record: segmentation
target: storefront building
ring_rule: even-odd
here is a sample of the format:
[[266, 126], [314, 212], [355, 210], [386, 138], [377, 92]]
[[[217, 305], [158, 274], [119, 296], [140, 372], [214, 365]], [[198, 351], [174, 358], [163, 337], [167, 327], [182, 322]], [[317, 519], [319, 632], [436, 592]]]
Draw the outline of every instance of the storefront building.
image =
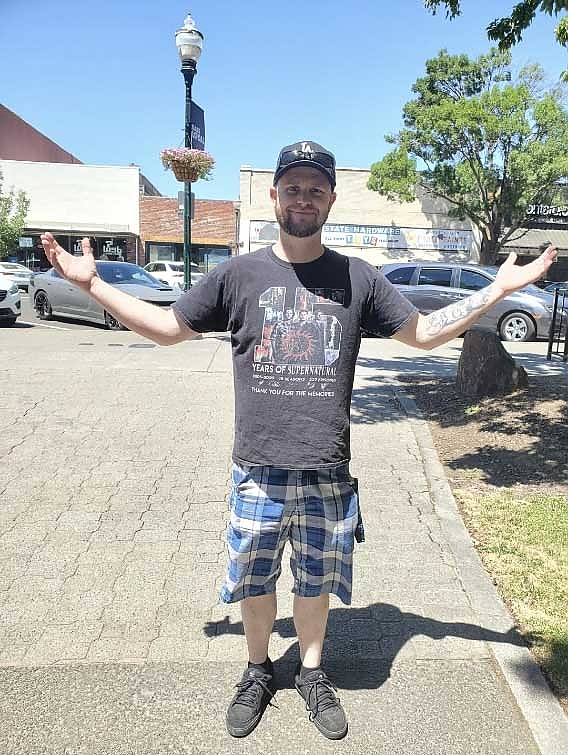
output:
[[75, 163], [58, 163], [15, 160], [0, 160], [0, 167], [6, 189], [12, 186], [25, 192], [30, 201], [25, 230], [20, 239], [19, 248], [13, 252], [14, 257], [35, 271], [50, 268], [40, 243], [40, 232], [51, 230], [65, 250], [79, 254], [82, 237], [89, 236], [97, 258], [136, 262], [140, 261], [139, 236], [139, 216], [140, 172], [137, 166], [120, 167], [87, 165]]
[[522, 263], [530, 262], [539, 252], [539, 247], [547, 241], [551, 242], [558, 250], [557, 262], [550, 268], [547, 279], [551, 281], [568, 281], [568, 200], [563, 205], [536, 204], [528, 206], [525, 226], [513, 232], [510, 239], [504, 244], [499, 261], [503, 260], [510, 251], [514, 251], [518, 256], [518, 260]]
[[[477, 260], [479, 255], [479, 235], [468, 221], [464, 222], [447, 217], [447, 204], [427, 196], [419, 196], [414, 202], [405, 204], [391, 201], [367, 188], [367, 182], [370, 174], [368, 170], [349, 168], [337, 168], [337, 197], [323, 230], [323, 242], [345, 255], [361, 257], [375, 266], [394, 260], [428, 259], [433, 260], [460, 259]], [[240, 173], [241, 216], [240, 253], [248, 253], [277, 239], [278, 229], [269, 193], [273, 177], [273, 171], [242, 166]]]
[[[435, 261], [465, 260], [479, 262], [480, 232], [468, 220], [462, 221], [448, 217], [449, 204], [442, 200], [419, 193], [415, 201], [410, 203], [393, 202], [366, 187], [371, 171], [351, 168], [337, 168], [337, 199], [323, 228], [323, 242], [343, 254], [360, 257], [377, 266], [392, 261], [430, 260]], [[516, 231], [505, 245], [498, 259], [498, 265], [511, 250], [517, 252], [521, 263], [528, 262], [540, 253], [539, 246], [546, 238], [559, 248], [559, 257], [549, 274], [551, 280], [568, 280], [568, 207], [535, 206], [529, 207], [525, 227]], [[244, 165], [240, 171], [241, 215], [239, 245], [240, 253], [247, 253], [273, 242], [279, 235], [269, 191], [272, 185], [273, 170], [257, 169]]]
[[[239, 215], [239, 203], [229, 200], [218, 200], [194, 199], [194, 216], [191, 222], [192, 250], [192, 261], [197, 263], [205, 273], [237, 252], [237, 246]], [[183, 260], [183, 210], [177, 198], [161, 197], [140, 197], [140, 233], [142, 253], [145, 264], [158, 261]]]

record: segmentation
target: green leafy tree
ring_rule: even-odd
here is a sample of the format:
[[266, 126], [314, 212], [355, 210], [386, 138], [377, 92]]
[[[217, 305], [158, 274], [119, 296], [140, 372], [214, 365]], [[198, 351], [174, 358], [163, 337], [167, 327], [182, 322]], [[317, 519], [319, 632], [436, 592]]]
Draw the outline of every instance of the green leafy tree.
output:
[[480, 262], [493, 265], [500, 248], [525, 221], [527, 205], [552, 201], [560, 190], [558, 182], [568, 175], [568, 114], [562, 105], [562, 88], [544, 89], [544, 73], [537, 64], [523, 69], [514, 82], [510, 69], [510, 55], [494, 49], [472, 61], [465, 55], [449, 55], [445, 49], [426, 63], [426, 75], [415, 82], [412, 90], [417, 96], [403, 108], [404, 128], [397, 134], [385, 137], [395, 148], [372, 166], [368, 186], [391, 199], [407, 202], [415, 200], [418, 190], [447, 201], [451, 218], [469, 219], [481, 232]]
[[[568, 9], [568, 0], [522, 0], [513, 7], [509, 16], [493, 20], [487, 27], [488, 36], [490, 40], [497, 42], [500, 50], [505, 51], [520, 41], [523, 33], [531, 24], [538, 12], [545, 13], [552, 16]], [[461, 14], [461, 0], [424, 0], [424, 6], [435, 14], [438, 7], [442, 5], [446, 7], [446, 16], [452, 19]], [[555, 30], [556, 39], [563, 47], [568, 47], [568, 16], [561, 19]], [[568, 68], [562, 73], [562, 78], [568, 82]]]
[[0, 258], [5, 257], [18, 248], [19, 244], [19, 239], [23, 232], [25, 225], [25, 220], [27, 212], [29, 208], [29, 200], [23, 191], [17, 191], [13, 188], [7, 193], [3, 193], [3, 176], [0, 170]]

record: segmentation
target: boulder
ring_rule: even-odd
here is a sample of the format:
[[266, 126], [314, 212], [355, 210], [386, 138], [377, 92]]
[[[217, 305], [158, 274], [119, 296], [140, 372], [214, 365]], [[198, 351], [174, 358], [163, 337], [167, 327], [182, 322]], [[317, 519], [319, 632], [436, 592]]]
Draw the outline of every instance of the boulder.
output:
[[520, 389], [528, 387], [528, 378], [525, 369], [517, 364], [503, 346], [498, 336], [494, 331], [484, 328], [475, 328], [466, 332], [464, 338], [462, 352], [458, 363], [456, 385], [459, 392], [467, 396], [477, 397], [508, 394]]

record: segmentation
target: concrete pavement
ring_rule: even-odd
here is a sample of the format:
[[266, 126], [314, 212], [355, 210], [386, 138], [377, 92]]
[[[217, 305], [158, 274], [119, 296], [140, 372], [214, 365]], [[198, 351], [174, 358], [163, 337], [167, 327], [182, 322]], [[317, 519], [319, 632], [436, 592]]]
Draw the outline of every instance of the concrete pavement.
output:
[[[396, 380], [400, 371], [424, 374], [454, 370], [461, 340], [428, 355], [379, 339], [364, 339], [353, 398], [353, 471], [359, 478], [367, 541], [356, 549], [354, 604], [349, 610], [332, 601], [325, 661], [337, 685], [350, 720], [350, 735], [340, 743], [328, 742], [314, 729], [291, 682], [297, 651], [291, 614], [291, 580], [286, 565], [280, 582], [279, 609], [271, 650], [282, 689], [255, 732], [244, 741], [232, 740], [224, 730], [224, 712], [247, 658], [238, 606], [219, 605], [216, 595], [225, 570], [224, 536], [232, 429], [232, 384], [228, 338], [214, 337], [168, 349], [153, 346], [133, 334], [91, 329], [66, 331], [21, 326], [0, 333], [0, 755], [160, 755], [164, 753], [382, 753], [390, 755], [561, 755], [568, 752], [568, 722], [514, 633], [511, 620], [480, 565], [458, 515], [426, 427]], [[514, 347], [529, 370], [565, 375], [566, 365], [545, 363], [533, 344]]]

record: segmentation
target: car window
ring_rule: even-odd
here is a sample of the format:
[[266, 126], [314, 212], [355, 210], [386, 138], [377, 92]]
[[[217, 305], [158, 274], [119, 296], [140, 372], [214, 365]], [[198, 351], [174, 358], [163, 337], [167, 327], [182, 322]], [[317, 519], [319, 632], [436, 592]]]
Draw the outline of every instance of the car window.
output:
[[164, 272], [166, 268], [164, 267], [166, 266], [162, 263], [156, 263], [154, 267], [154, 271], [159, 272]]
[[142, 268], [133, 264], [125, 263], [118, 263], [114, 265], [104, 264], [104, 263], [96, 267], [100, 276], [104, 281], [113, 284], [138, 284], [149, 285], [153, 287], [161, 287], [159, 281]]
[[475, 291], [477, 291], [489, 285], [493, 280], [475, 271], [461, 269], [459, 288]]
[[405, 285], [409, 285], [413, 275], [416, 268], [413, 266], [406, 266], [404, 267], [396, 268], [390, 271], [386, 274], [387, 279], [394, 284]]
[[173, 272], [175, 272], [179, 273], [184, 271], [184, 267], [183, 263], [172, 263], [174, 262], [170, 263], [170, 267]]
[[149, 263], [151, 264], [146, 265], [144, 269], [149, 272], [153, 272], [155, 269], [155, 264], [153, 263]]
[[452, 269], [450, 268], [422, 268], [419, 276], [418, 285], [430, 285], [451, 287]]

